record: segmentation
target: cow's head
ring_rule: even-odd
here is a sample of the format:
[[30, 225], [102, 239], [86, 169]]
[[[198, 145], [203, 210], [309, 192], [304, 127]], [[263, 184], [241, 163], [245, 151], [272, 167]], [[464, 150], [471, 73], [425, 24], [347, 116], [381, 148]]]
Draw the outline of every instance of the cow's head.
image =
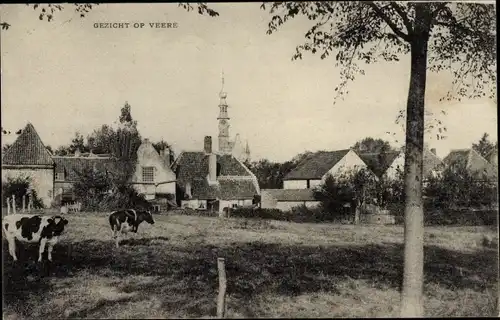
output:
[[52, 231], [54, 235], [61, 235], [64, 231], [65, 226], [68, 224], [68, 220], [60, 216], [55, 216], [50, 219], [49, 220], [49, 224], [51, 227]]
[[155, 222], [151, 213], [149, 210], [141, 210], [140, 213], [139, 213], [142, 219], [141, 220], [148, 222], [150, 224], [154, 224]]

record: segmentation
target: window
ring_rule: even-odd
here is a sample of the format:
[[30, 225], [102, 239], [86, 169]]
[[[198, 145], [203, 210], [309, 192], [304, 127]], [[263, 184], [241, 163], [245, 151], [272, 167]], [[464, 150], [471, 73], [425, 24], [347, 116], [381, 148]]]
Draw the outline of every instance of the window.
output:
[[61, 172], [56, 172], [55, 180], [58, 181], [63, 181], [65, 177], [64, 175], [64, 171], [59, 171]]
[[142, 170], [142, 178], [143, 182], [154, 182], [154, 167], [143, 167]]

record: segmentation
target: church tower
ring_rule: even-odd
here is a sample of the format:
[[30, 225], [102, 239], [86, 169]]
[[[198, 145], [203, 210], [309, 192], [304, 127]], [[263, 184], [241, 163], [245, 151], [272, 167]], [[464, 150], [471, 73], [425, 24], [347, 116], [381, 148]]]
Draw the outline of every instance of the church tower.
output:
[[219, 114], [218, 118], [219, 124], [219, 134], [218, 136], [219, 152], [223, 154], [230, 154], [232, 151], [232, 147], [229, 134], [229, 128], [230, 126], [229, 121], [228, 110], [227, 112], [228, 106], [226, 100], [227, 94], [224, 90], [224, 76], [222, 73], [222, 86], [221, 90], [219, 94], [220, 99], [219, 108]]

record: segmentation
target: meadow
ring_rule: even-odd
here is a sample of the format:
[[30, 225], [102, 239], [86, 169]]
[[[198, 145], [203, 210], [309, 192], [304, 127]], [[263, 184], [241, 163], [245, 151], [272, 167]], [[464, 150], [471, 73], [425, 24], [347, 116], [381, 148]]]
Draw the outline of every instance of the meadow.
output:
[[[141, 224], [138, 233], [123, 238], [120, 249], [114, 247], [106, 213], [68, 214], [69, 224], [60, 244], [54, 248], [54, 262], [36, 263], [38, 246], [18, 246], [20, 262], [14, 264], [3, 240], [3, 278], [4, 296], [3, 315], [5, 319], [60, 318], [215, 318], [218, 286], [217, 257], [226, 258], [227, 290], [227, 317], [237, 318], [258, 317], [397, 317], [403, 265], [403, 226], [387, 226], [295, 223], [231, 218], [226, 219], [169, 214], [155, 216], [155, 225]], [[497, 229], [487, 227], [426, 227], [425, 242], [425, 316], [430, 317], [473, 316], [497, 316], [498, 282], [498, 248], [483, 245], [485, 235], [498, 240]]]

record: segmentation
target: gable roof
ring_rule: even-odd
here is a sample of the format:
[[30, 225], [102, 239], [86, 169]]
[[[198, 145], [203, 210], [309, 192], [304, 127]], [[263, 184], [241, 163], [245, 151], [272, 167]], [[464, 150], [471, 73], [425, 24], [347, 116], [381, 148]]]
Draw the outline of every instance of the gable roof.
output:
[[495, 148], [486, 156], [486, 160], [492, 164], [496, 166], [498, 166], [498, 150], [499, 149]]
[[101, 172], [114, 172], [118, 167], [118, 161], [113, 158], [99, 157], [81, 157], [59, 156], [52, 156], [55, 163], [55, 169], [56, 173], [64, 171], [65, 176], [64, 181], [73, 181], [78, 180], [79, 176], [78, 172], [82, 172], [85, 169], [95, 168], [97, 170]]
[[313, 189], [262, 189], [261, 192], [270, 194], [276, 201], [288, 201], [292, 202], [301, 201], [318, 201], [314, 197]]
[[2, 162], [3, 165], [53, 165], [54, 163], [51, 155], [43, 143], [40, 137], [31, 123], [28, 123], [25, 128], [12, 145], [8, 149], [3, 157]]
[[209, 171], [209, 155], [202, 151], [195, 151], [193, 152], [182, 152], [172, 166], [172, 170], [176, 173], [178, 184], [181, 188], [185, 190], [187, 182], [191, 184], [191, 194], [194, 199], [222, 199], [226, 200], [243, 199], [252, 199], [258, 192], [254, 182], [254, 178], [248, 169], [232, 155], [225, 155], [217, 154], [218, 184], [209, 185], [207, 178]]
[[423, 176], [426, 177], [434, 170], [439, 170], [444, 169], [445, 164], [444, 163], [438, 156], [428, 149], [425, 148], [423, 154]]
[[[424, 147], [423, 152], [423, 176], [426, 177], [430, 175], [433, 170], [440, 170], [444, 169], [445, 165], [445, 163], [435, 154], [430, 150], [428, 148]], [[403, 146], [398, 156], [402, 156], [404, 159], [405, 153], [405, 147]]]
[[322, 151], [316, 152], [308, 156], [302, 161], [298, 164], [296, 168], [290, 172], [285, 176], [284, 180], [320, 179], [336, 164], [351, 150], [346, 148], [345, 150], [329, 151]]
[[401, 153], [397, 151], [392, 152], [376, 153], [358, 153], [359, 157], [364, 161], [367, 166], [377, 177], [381, 177], [384, 174], [394, 161]]
[[444, 162], [447, 166], [451, 166], [462, 165], [466, 167], [471, 173], [485, 173], [487, 177], [497, 177], [495, 167], [478, 153], [478, 152], [471, 148], [472, 149], [459, 149], [451, 150], [449, 154], [445, 157]]

